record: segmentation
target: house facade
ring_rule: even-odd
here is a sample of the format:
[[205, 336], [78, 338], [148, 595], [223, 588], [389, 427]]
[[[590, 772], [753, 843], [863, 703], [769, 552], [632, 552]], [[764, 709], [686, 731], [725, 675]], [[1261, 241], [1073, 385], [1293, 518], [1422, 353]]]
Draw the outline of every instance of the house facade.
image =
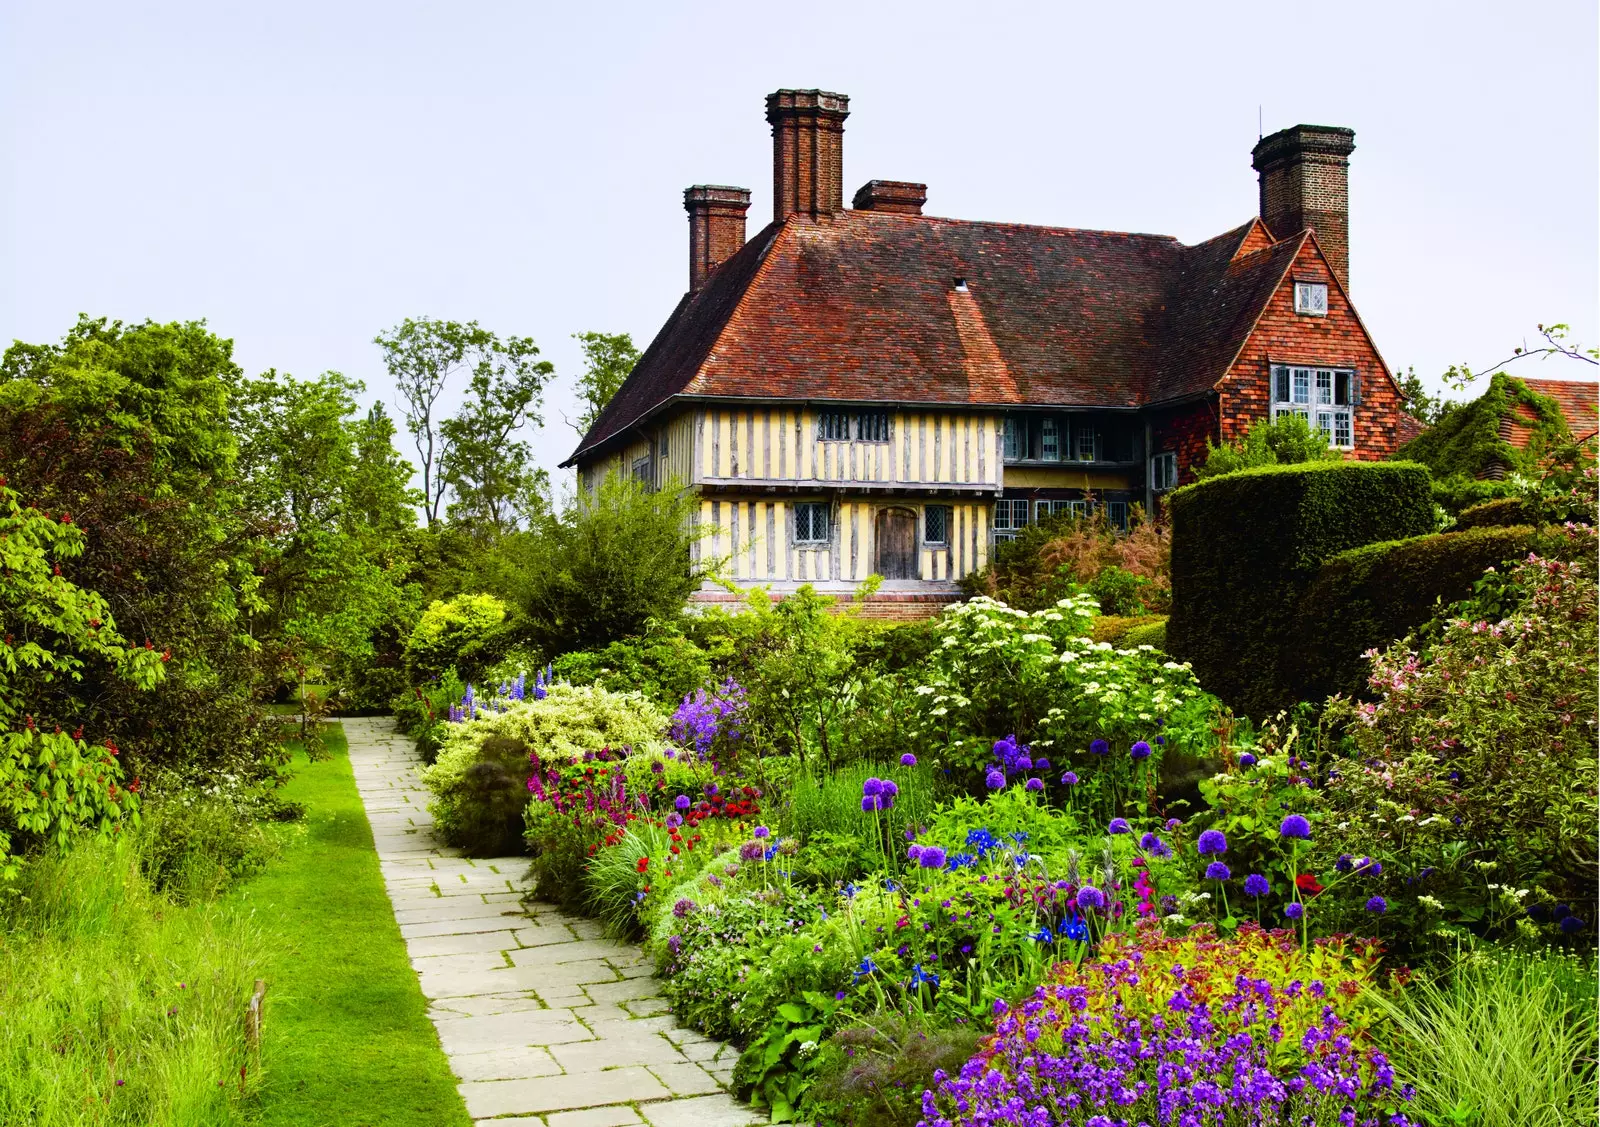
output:
[[955, 597], [955, 580], [984, 564], [993, 545], [1047, 514], [1099, 512], [1119, 527], [1193, 475], [1210, 442], [1238, 438], [1257, 418], [1300, 412], [1352, 458], [1386, 458], [1401, 442], [1401, 394], [1348, 297], [1348, 160], [1354, 137], [1348, 129], [1300, 126], [1263, 138], [1252, 153], [1260, 179], [1260, 215], [1193, 247], [1164, 236], [958, 220], [924, 214], [925, 184], [869, 180], [845, 208], [842, 166], [847, 97], [817, 90], [781, 90], [766, 99], [773, 136], [774, 220], [747, 239], [748, 189], [698, 184], [683, 193], [690, 226], [690, 286], [631, 374], [568, 460], [585, 488], [614, 471], [656, 486], [675, 481], [699, 494], [699, 519], [711, 528], [699, 550], [728, 560], [727, 576], [740, 584], [845, 591], [874, 573], [885, 577], [880, 599], [939, 603]]

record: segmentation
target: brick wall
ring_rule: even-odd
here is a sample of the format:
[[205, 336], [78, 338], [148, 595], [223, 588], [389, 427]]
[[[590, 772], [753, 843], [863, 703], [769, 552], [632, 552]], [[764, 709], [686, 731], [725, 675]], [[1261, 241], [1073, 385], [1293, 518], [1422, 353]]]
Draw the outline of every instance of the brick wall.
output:
[[1176, 451], [1179, 472], [1178, 484], [1187, 484], [1195, 480], [1194, 470], [1206, 460], [1208, 439], [1214, 443], [1218, 440], [1218, 427], [1215, 403], [1208, 399], [1151, 413], [1151, 453]]
[[[1401, 443], [1400, 394], [1315, 242], [1308, 239], [1222, 384], [1220, 403], [1221, 434], [1230, 441], [1240, 438], [1255, 420], [1269, 416], [1271, 399], [1270, 366], [1275, 363], [1354, 368], [1361, 377], [1362, 404], [1353, 410], [1354, 458], [1377, 461], [1392, 455]], [[1296, 315], [1293, 306], [1293, 288], [1295, 280], [1329, 284], [1327, 316]]]

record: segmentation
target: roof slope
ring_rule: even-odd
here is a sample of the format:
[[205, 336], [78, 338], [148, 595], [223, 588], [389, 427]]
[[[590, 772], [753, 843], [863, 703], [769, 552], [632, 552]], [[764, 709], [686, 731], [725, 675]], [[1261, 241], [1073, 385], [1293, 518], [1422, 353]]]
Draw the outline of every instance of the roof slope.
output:
[[1003, 406], [1018, 403], [1075, 407], [1130, 407], [1203, 393], [1221, 380], [1303, 242], [1303, 235], [1245, 254], [1263, 241], [1255, 220], [1191, 248], [1170, 237], [969, 221], [849, 210], [819, 220], [796, 217], [770, 225], [712, 273], [702, 290], [683, 299], [570, 460], [612, 441], [674, 396]]
[[[1537, 379], [1518, 377], [1520, 381], [1532, 391], [1555, 401], [1558, 405], [1574, 440], [1581, 442], [1595, 435], [1600, 428], [1600, 382], [1583, 380]], [[1526, 447], [1529, 443], [1532, 432], [1529, 428], [1511, 426], [1508, 419], [1501, 434], [1515, 446]], [[1519, 403], [1519, 413], [1531, 419], [1532, 413]]]

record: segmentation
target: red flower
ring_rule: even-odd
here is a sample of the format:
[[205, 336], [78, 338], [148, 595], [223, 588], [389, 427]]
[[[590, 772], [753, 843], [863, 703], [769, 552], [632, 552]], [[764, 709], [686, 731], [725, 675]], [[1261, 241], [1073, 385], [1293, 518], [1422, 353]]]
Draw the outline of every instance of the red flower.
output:
[[636, 868], [639, 873], [643, 873], [647, 870], [649, 863], [649, 857], [642, 857], [638, 860]]
[[1303, 873], [1296, 876], [1295, 881], [1296, 887], [1303, 893], [1313, 897], [1324, 891], [1324, 886], [1317, 881], [1314, 874]]

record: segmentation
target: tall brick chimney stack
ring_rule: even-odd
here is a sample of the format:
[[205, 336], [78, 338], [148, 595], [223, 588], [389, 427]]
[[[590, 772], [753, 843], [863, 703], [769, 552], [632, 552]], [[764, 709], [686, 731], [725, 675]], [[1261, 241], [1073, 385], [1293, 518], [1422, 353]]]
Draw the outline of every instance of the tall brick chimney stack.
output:
[[843, 211], [842, 148], [843, 121], [848, 115], [848, 96], [817, 90], [783, 89], [767, 96], [767, 119], [773, 128], [774, 156], [774, 218], [779, 221], [797, 213], [814, 217]]
[[1301, 124], [1266, 136], [1254, 147], [1252, 165], [1259, 172], [1260, 216], [1275, 238], [1285, 239], [1307, 228], [1313, 229], [1334, 273], [1345, 288], [1349, 286], [1348, 183], [1348, 159], [1355, 146], [1353, 129]]
[[744, 188], [718, 185], [696, 185], [684, 190], [684, 204], [690, 224], [690, 292], [700, 289], [711, 271], [741, 248], [745, 242], [746, 216], [751, 199], [751, 191]]

